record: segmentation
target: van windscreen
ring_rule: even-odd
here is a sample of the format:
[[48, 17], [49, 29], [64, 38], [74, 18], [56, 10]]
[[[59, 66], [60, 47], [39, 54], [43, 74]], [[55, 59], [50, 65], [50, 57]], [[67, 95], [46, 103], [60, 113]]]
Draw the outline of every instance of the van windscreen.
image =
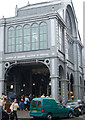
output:
[[36, 107], [37, 103], [37, 101], [33, 100], [31, 106], [32, 107]]

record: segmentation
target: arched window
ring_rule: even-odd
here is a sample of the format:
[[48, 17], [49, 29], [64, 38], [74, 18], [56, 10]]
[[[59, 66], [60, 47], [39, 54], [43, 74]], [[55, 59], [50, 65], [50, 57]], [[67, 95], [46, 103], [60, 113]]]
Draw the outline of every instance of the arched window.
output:
[[62, 79], [64, 79], [64, 70], [62, 66], [60, 64], [59, 69], [59, 79], [60, 77], [59, 82], [59, 101], [63, 100], [62, 99]]
[[24, 28], [24, 51], [29, 51], [30, 49], [30, 25], [25, 25]]
[[39, 48], [39, 31], [38, 24], [33, 24], [32, 27], [32, 50], [38, 50]]
[[15, 52], [15, 29], [12, 27], [11, 26], [8, 30], [8, 52]]
[[41, 23], [40, 26], [40, 49], [46, 49], [47, 47], [47, 24], [45, 23]]
[[21, 51], [22, 51], [23, 47], [22, 46], [22, 27], [21, 26], [17, 26], [16, 29], [16, 52]]
[[73, 63], [74, 62], [73, 59], [74, 61], [73, 56], [74, 58], [73, 53], [73, 43], [68, 37], [68, 56], [69, 60]]
[[68, 10], [66, 10], [66, 23], [69, 31], [72, 35], [72, 24], [70, 16]]
[[59, 50], [64, 53], [64, 28], [59, 24], [58, 28], [59, 34], [58, 33], [59, 37]]

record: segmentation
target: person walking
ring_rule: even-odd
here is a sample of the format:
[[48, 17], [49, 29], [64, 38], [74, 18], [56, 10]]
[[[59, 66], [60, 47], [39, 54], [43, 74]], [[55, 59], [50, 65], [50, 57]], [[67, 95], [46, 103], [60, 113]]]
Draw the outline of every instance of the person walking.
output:
[[24, 99], [22, 97], [19, 103], [19, 107], [20, 111], [23, 110], [24, 111], [25, 110]]
[[29, 106], [30, 102], [28, 97], [26, 95], [25, 97], [25, 101], [24, 102], [26, 112], [28, 109], [29, 111]]
[[17, 115], [17, 110], [19, 107], [17, 101], [17, 99], [14, 99], [14, 101], [10, 107], [11, 111], [11, 112], [13, 115], [12, 119], [10, 120], [14, 120], [15, 117], [16, 119], [17, 120], [18, 120]]

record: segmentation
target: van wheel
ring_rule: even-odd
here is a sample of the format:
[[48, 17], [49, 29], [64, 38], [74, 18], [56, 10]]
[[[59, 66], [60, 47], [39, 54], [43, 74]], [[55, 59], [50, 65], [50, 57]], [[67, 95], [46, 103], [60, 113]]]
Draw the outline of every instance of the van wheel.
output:
[[73, 118], [73, 114], [72, 111], [69, 111], [68, 116], [69, 118]]
[[52, 114], [50, 113], [47, 114], [47, 119], [50, 120], [52, 120]]

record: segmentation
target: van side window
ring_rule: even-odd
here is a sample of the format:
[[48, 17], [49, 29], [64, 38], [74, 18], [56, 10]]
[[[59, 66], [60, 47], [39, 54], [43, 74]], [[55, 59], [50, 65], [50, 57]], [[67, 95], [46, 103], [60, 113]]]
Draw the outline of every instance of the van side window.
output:
[[32, 107], [36, 107], [37, 103], [38, 102], [33, 100], [31, 106]]
[[59, 107], [63, 107], [61, 108], [65, 107], [61, 104], [57, 104], [58, 106]]
[[38, 101], [38, 107], [41, 107], [41, 101]]

